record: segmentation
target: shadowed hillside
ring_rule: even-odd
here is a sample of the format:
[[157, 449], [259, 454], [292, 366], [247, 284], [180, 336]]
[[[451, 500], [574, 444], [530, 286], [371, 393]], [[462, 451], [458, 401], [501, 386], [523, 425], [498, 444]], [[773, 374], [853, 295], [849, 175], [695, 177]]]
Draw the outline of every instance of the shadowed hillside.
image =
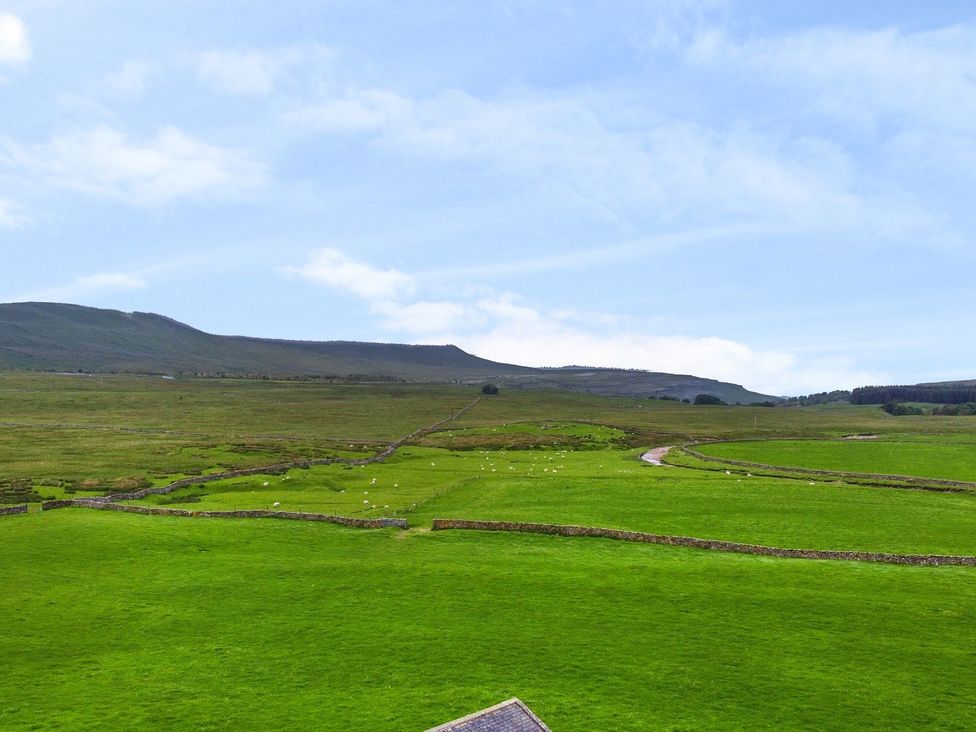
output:
[[0, 304], [0, 369], [15, 370], [110, 372], [325, 378], [477, 383], [492, 380], [511, 388], [554, 388], [608, 395], [693, 397], [700, 393], [712, 394], [730, 403], [759, 401], [770, 398], [736, 385], [698, 377], [619, 369], [566, 367], [555, 369], [540, 369], [495, 362], [474, 356], [452, 345], [433, 346], [332, 341], [295, 341], [208, 334], [169, 318], [151, 313], [130, 313], [66, 304], [42, 303]]

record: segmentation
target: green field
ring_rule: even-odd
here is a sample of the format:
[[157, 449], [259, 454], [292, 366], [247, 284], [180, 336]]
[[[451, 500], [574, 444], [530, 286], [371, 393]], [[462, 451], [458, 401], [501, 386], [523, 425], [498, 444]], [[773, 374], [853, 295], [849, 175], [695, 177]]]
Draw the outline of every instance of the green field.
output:
[[[973, 476], [976, 421], [970, 418], [893, 418], [872, 407], [724, 408], [551, 392], [503, 392], [371, 466], [336, 464], [208, 482], [138, 501], [143, 504], [207, 510], [276, 509], [365, 517], [405, 516], [411, 530], [360, 530], [293, 521], [159, 517], [68, 509], [2, 518], [0, 729], [329, 729], [420, 730], [512, 696], [523, 698], [553, 729], [966, 729], [976, 726], [975, 584], [973, 567], [913, 567], [752, 557], [593, 539], [428, 529], [434, 517], [580, 524], [797, 548], [976, 555], [976, 492], [943, 493], [643, 464], [638, 457], [645, 448], [713, 437], [835, 437], [857, 433], [879, 434], [878, 441], [793, 439], [708, 445], [723, 457], [782, 465], [940, 477]], [[1, 374], [0, 481], [30, 477], [40, 494], [88, 495], [131, 483], [159, 485], [171, 478], [309, 457], [369, 455], [399, 437], [443, 419], [477, 396], [473, 387], [323, 384]]]
[[354, 468], [336, 465], [289, 471], [285, 476], [261, 475], [215, 482], [180, 490], [165, 496], [150, 496], [138, 503], [204, 510], [279, 509], [357, 516], [404, 516], [415, 526], [429, 526], [432, 518], [512, 520], [588, 525], [788, 547], [909, 553], [976, 554], [976, 495], [887, 490], [838, 484], [742, 476], [672, 468], [657, 468], [640, 463], [634, 450], [514, 450], [451, 452], [441, 449], [409, 447], [382, 463]]
[[823, 470], [911, 476], [976, 482], [976, 435], [964, 440], [957, 436], [935, 442], [931, 436], [921, 440], [891, 439], [811, 441], [807, 440], [779, 440], [735, 442], [698, 445], [693, 449], [705, 455], [777, 466], [810, 468]]
[[6, 568], [2, 576], [0, 722], [3, 728], [302, 729], [419, 730], [518, 694], [556, 730], [749, 728], [964, 729], [976, 725], [974, 660], [976, 584], [967, 568], [933, 569], [767, 559], [626, 544], [606, 540], [451, 532], [360, 531], [291, 522], [170, 519], [74, 510], [0, 521]]

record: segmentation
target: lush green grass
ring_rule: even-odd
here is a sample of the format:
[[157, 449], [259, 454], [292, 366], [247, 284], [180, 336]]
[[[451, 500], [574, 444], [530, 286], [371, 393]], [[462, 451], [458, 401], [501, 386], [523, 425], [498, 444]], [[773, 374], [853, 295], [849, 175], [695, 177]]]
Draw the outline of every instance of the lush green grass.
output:
[[966, 442], [957, 438], [937, 443], [930, 440], [916, 442], [884, 440], [780, 440], [735, 442], [700, 445], [693, 449], [709, 456], [774, 465], [838, 471], [914, 476], [976, 482], [976, 435]]
[[[0, 518], [4, 570], [0, 575], [0, 728], [309, 729], [419, 730], [518, 694], [556, 730], [626, 729], [971, 728], [976, 726], [976, 628], [970, 620], [976, 592], [972, 568], [917, 568], [750, 557], [586, 539], [469, 532], [361, 531], [301, 522], [176, 519], [70, 509]], [[205, 509], [278, 508], [361, 516], [402, 515], [421, 528], [435, 516], [585, 524], [795, 547], [976, 554], [976, 497], [645, 466], [634, 447], [704, 437], [881, 435], [928, 469], [976, 441], [973, 418], [891, 418], [872, 406], [781, 409], [696, 407], [665, 402], [508, 390], [480, 404], [447, 429], [366, 468], [335, 465], [205, 484], [143, 502]], [[2, 374], [0, 395], [0, 479], [31, 477], [52, 482], [147, 480], [331, 454], [360, 455], [446, 416], [476, 396], [473, 388], [68, 377]]]
[[262, 509], [298, 510], [356, 516], [406, 516], [414, 526], [429, 526], [433, 517], [533, 521], [590, 525], [798, 548], [840, 549], [902, 552], [976, 554], [976, 496], [861, 487], [840, 484], [744, 476], [644, 465], [633, 450], [449, 451], [410, 446], [383, 463], [354, 468], [335, 465], [291, 471], [285, 476], [257, 476], [210, 483], [141, 502], [205, 510]]
[[594, 449], [627, 442], [635, 437], [624, 430], [597, 424], [551, 421], [539, 422], [515, 422], [482, 427], [452, 428], [436, 432], [415, 441], [415, 444], [453, 449], [474, 449], [488, 447], [506, 449], [552, 448]]
[[369, 532], [293, 522], [174, 519], [69, 510], [0, 519], [0, 543], [4, 548], [0, 612], [0, 726], [12, 729], [326, 729], [419, 730], [518, 694], [556, 730], [631, 729], [964, 729], [976, 726], [976, 627], [970, 622], [976, 587], [968, 568], [917, 568], [765, 559], [600, 540], [465, 532]]
[[[329, 455], [362, 454], [452, 414], [478, 394], [476, 388], [396, 384], [346, 385], [225, 379], [176, 379], [123, 376], [67, 376], [0, 372], [0, 478], [33, 478], [40, 486], [86, 481], [109, 485], [122, 478], [139, 478], [157, 482], [166, 477]], [[561, 392], [508, 392], [488, 398], [457, 421], [455, 434], [434, 436], [423, 444], [455, 448], [552, 445], [597, 448], [608, 441], [633, 445], [668, 444], [694, 438], [783, 435], [840, 435], [854, 432], [942, 434], [951, 439], [976, 433], [976, 418], [892, 418], [875, 407], [830, 406], [810, 408], [739, 408], [699, 407], [664, 401], [602, 397]], [[537, 425], [550, 425], [549, 431], [536, 430]]]

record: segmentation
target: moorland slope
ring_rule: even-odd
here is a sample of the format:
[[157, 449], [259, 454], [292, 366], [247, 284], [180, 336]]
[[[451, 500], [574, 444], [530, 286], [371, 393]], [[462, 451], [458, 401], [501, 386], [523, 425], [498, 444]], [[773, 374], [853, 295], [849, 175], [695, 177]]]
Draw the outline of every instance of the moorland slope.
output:
[[491, 361], [468, 353], [453, 345], [416, 345], [337, 341], [302, 341], [209, 334], [162, 315], [136, 312], [132, 313], [67, 304], [31, 302], [0, 304], [0, 370], [17, 370], [226, 375], [232, 376], [311, 377], [339, 379], [479, 383], [493, 380], [512, 388], [550, 388], [619, 396], [666, 396], [690, 399], [703, 392], [732, 403], [748, 403], [773, 398], [733, 384], [692, 376], [622, 369], [570, 367], [541, 369]]

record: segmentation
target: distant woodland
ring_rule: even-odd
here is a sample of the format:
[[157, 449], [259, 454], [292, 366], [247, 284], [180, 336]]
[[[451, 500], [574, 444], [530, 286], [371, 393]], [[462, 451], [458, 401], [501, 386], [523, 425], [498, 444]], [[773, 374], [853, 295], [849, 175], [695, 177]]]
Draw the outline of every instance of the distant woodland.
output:
[[850, 403], [858, 405], [883, 404], [894, 402], [917, 402], [950, 405], [960, 405], [976, 401], [976, 384], [953, 384], [947, 385], [876, 386], [858, 387], [851, 392]]

